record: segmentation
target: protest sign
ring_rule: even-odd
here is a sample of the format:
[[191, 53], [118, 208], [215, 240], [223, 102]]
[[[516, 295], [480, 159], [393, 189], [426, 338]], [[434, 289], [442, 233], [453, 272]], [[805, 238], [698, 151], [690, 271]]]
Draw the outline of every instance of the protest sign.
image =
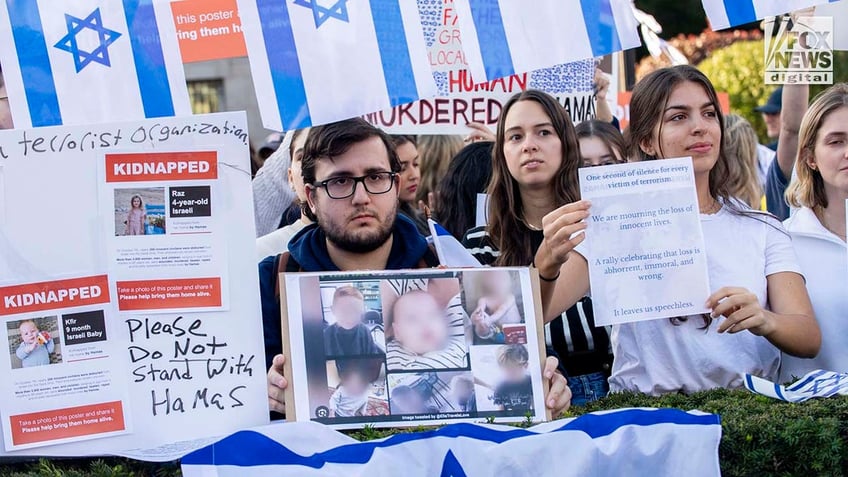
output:
[[[0, 366], [4, 454], [72, 455], [119, 454], [152, 460], [171, 460], [219, 435], [268, 421], [262, 353], [263, 339], [255, 259], [249, 160], [244, 112], [85, 126], [0, 131], [0, 296], [0, 316], [5, 324], [7, 353], [0, 354]], [[32, 332], [42, 335], [33, 347]]]
[[682, 158], [579, 169], [581, 197], [592, 202], [586, 232], [588, 239], [586, 247], [595, 318], [597, 326], [703, 313], [707, 311], [704, 302], [710, 294], [706, 258], [691, 158]]
[[246, 56], [247, 52], [237, 7], [236, 0], [180, 0], [171, 2], [171, 8], [183, 63], [189, 63]]
[[451, 0], [417, 0], [426, 44], [428, 57], [438, 89], [438, 98], [428, 98], [362, 116], [371, 123], [395, 134], [468, 134], [467, 123], [478, 122], [492, 127], [496, 124], [503, 105], [509, 97], [528, 88], [539, 89], [554, 95], [570, 113], [575, 124], [595, 116], [592, 83], [595, 61], [588, 59], [529, 72], [522, 72], [488, 82], [472, 78], [462, 47], [457, 13]]
[[547, 419], [541, 367], [545, 355], [541, 331], [541, 307], [528, 269], [488, 269], [394, 271], [364, 274], [340, 273], [281, 274], [280, 281], [284, 283], [282, 315], [285, 354], [304, 358], [287, 362], [286, 418], [293, 421], [315, 421], [339, 428], [415, 426], [492, 417], [511, 422]]

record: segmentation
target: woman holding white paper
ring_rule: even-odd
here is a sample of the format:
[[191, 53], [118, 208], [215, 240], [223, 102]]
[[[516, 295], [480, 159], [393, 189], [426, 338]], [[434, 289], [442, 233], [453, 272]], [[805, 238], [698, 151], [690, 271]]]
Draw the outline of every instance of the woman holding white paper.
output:
[[[610, 391], [634, 391], [657, 395], [672, 392], [690, 393], [715, 387], [741, 388], [745, 372], [776, 381], [782, 352], [802, 357], [815, 357], [820, 347], [821, 337], [788, 234], [774, 217], [754, 211], [733, 198], [727, 187], [728, 166], [722, 140], [724, 123], [714, 87], [700, 71], [687, 65], [658, 70], [637, 83], [631, 100], [630, 157], [647, 160], [692, 156], [711, 286], [715, 292], [705, 299], [711, 314], [615, 325], [612, 335], [614, 359]], [[583, 239], [582, 235], [572, 237], [588, 214], [590, 204], [582, 201], [562, 207], [543, 218], [545, 240], [534, 261], [543, 277], [561, 274], [557, 282], [543, 286], [543, 302], [548, 316], [572, 305], [587, 286], [588, 270], [584, 259], [573, 260], [571, 252]]]
[[821, 351], [815, 359], [805, 360], [784, 354], [781, 366], [780, 379], [783, 383], [817, 369], [841, 372], [848, 371], [848, 349], [845, 345], [845, 338], [848, 334], [848, 322], [845, 318], [848, 307], [848, 258], [846, 254], [846, 200], [848, 196], [848, 84], [833, 85], [816, 98], [801, 121], [798, 158], [795, 162], [796, 177], [787, 190], [787, 200], [793, 207], [800, 207], [784, 224], [792, 237], [801, 268], [805, 275], [814, 310], [823, 332]]

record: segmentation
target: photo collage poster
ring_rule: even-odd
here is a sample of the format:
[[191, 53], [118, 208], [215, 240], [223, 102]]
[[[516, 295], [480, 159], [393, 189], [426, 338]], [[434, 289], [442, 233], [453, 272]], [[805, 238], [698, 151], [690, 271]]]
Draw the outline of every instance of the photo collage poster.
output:
[[490, 268], [470, 270], [424, 270], [361, 274], [340, 273], [284, 275], [286, 304], [283, 308], [283, 326], [292, 386], [287, 399], [287, 412], [291, 420], [313, 420], [339, 428], [355, 428], [367, 424], [382, 427], [417, 425], [492, 418], [502, 422], [545, 419], [541, 370], [540, 310], [536, 307], [528, 269]]

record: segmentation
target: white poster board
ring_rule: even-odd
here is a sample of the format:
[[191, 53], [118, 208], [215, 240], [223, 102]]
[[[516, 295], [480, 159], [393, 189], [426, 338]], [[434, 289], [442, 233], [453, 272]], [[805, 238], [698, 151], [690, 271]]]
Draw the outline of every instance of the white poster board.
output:
[[[0, 131], [0, 316], [5, 324], [7, 353], [0, 353], [4, 455], [66, 455], [121, 454], [154, 460], [169, 460], [204, 443], [203, 439], [268, 422], [255, 244], [246, 116], [242, 112], [86, 126]], [[24, 368], [14, 356], [30, 321], [53, 342], [48, 365]], [[152, 172], [111, 180], [121, 171]], [[138, 212], [130, 214], [136, 194], [143, 199]], [[180, 237], [184, 232], [201, 232], [189, 241]], [[117, 158], [143, 166], [118, 165]]]
[[707, 264], [691, 158], [680, 158], [579, 169], [581, 197], [591, 202], [590, 216], [587, 220], [587, 256], [595, 317], [598, 326], [670, 317], [685, 316], [707, 312], [704, 302], [710, 295]]

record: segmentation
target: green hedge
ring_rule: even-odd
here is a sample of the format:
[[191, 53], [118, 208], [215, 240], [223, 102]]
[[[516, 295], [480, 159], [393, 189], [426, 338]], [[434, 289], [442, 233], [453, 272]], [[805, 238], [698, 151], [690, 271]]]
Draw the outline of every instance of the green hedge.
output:
[[[721, 415], [723, 434], [719, 452], [723, 476], [848, 476], [848, 397], [837, 397], [798, 404], [785, 403], [754, 395], [746, 391], [713, 390], [689, 396], [671, 395], [658, 398], [629, 394], [616, 394], [588, 406], [573, 408], [565, 417], [574, 417], [588, 412], [629, 407], [646, 407], [696, 409]], [[116, 458], [93, 460], [58, 460], [0, 466], [0, 477], [43, 476], [59, 477], [98, 476], [106, 477], [149, 476], [166, 477], [179, 475], [178, 464], [149, 464]], [[353, 437], [362, 440], [387, 436], [396, 431], [369, 429], [350, 433]]]

